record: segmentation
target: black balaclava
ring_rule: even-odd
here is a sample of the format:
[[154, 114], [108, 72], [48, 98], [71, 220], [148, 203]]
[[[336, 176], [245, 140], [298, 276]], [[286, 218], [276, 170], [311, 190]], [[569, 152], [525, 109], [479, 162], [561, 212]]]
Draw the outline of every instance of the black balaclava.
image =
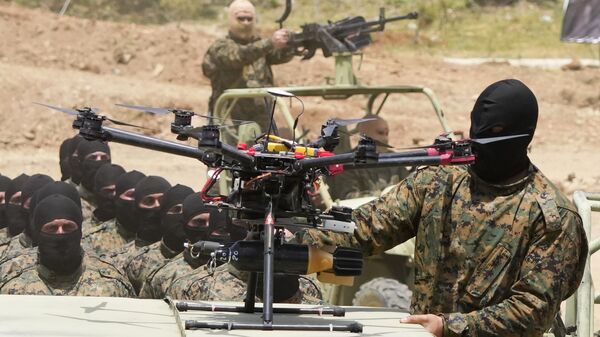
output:
[[31, 234], [28, 228], [32, 217], [33, 210], [31, 207], [31, 203], [34, 198], [36, 193], [42, 188], [48, 184], [54, 182], [52, 178], [44, 174], [34, 174], [23, 184], [21, 197], [22, 205], [21, 205], [23, 214], [25, 214], [26, 218], [26, 226], [22, 229], [29, 238], [31, 238]]
[[[20, 234], [27, 224], [27, 214], [23, 210], [21, 206], [22, 200], [22, 187], [30, 177], [26, 174], [22, 174], [12, 180], [7, 189], [5, 195], [6, 202], [5, 207], [6, 224], [8, 228], [8, 232], [10, 237]], [[11, 197], [18, 195], [18, 203], [10, 203]]]
[[67, 151], [69, 154], [68, 161], [68, 165], [70, 174], [70, 178], [72, 182], [76, 184], [80, 184], [83, 173], [82, 170], [77, 149], [79, 145], [85, 139], [81, 136], [76, 134], [67, 145]]
[[61, 181], [59, 182], [50, 182], [36, 192], [32, 198], [30, 206], [30, 221], [25, 230], [32, 240], [32, 244], [34, 247], [38, 245], [38, 239], [33, 218], [37, 205], [47, 197], [56, 194], [65, 196], [73, 201], [81, 209], [81, 200], [78, 190], [71, 184]]
[[522, 172], [528, 168], [530, 162], [527, 153], [527, 148], [533, 137], [536, 126], [538, 114], [538, 107], [536, 98], [532, 91], [523, 83], [514, 79], [507, 79], [495, 83], [487, 87], [478, 98], [471, 113], [471, 121], [470, 138], [485, 138], [524, 134], [528, 134], [527, 137], [518, 138], [490, 143], [484, 145], [473, 143], [473, 151], [476, 156], [476, 160], [472, 167], [477, 176], [490, 183], [500, 183]]
[[115, 197], [114, 193], [102, 189], [114, 185], [115, 185], [118, 178], [126, 172], [121, 166], [107, 163], [100, 167], [96, 173], [94, 180], [94, 190], [93, 190], [96, 200], [97, 208], [93, 211], [94, 217], [101, 221], [106, 221], [114, 218], [116, 214]]
[[71, 171], [69, 163], [69, 159], [72, 153], [70, 151], [72, 147], [71, 144], [75, 138], [68, 138], [63, 141], [60, 146], [59, 151], [59, 163], [61, 174], [61, 181], [65, 181], [71, 177]]
[[[83, 256], [81, 246], [81, 239], [82, 235], [81, 226], [83, 220], [81, 209], [72, 200], [65, 196], [61, 195], [52, 195], [45, 198], [41, 202], [37, 204], [33, 219], [37, 235], [39, 239], [38, 245], [39, 263], [49, 269], [59, 274], [66, 275], [71, 273], [78, 269], [81, 264]], [[78, 226], [77, 230], [66, 234], [51, 234], [41, 232], [43, 225], [57, 219], [66, 219], [75, 222]]]
[[239, 226], [233, 224], [227, 210], [221, 209], [216, 209], [212, 208], [210, 214], [208, 240], [222, 243], [226, 243], [234, 241], [243, 240], [247, 234], [247, 230]]
[[[116, 209], [116, 218], [119, 224], [123, 226], [127, 230], [133, 233], [137, 232], [138, 224], [138, 220], [135, 214], [135, 200], [124, 200], [120, 198], [123, 193], [135, 187], [137, 183], [146, 177], [143, 173], [134, 170], [121, 175], [116, 181], [115, 205]], [[131, 197], [133, 198], [133, 193]]]
[[[90, 192], [94, 190], [94, 180], [97, 170], [106, 163], [111, 163], [110, 154], [110, 149], [105, 142], [97, 141], [91, 141], [83, 140], [78, 144], [77, 151], [82, 174], [81, 179], [81, 185], [86, 188]], [[108, 159], [99, 160], [95, 160], [92, 158], [85, 158], [89, 155], [96, 152], [103, 152], [108, 155]]]
[[212, 209], [205, 205], [201, 198], [199, 194], [191, 194], [186, 197], [183, 202], [183, 215], [184, 231], [188, 240], [193, 243], [203, 240], [207, 240], [208, 238], [210, 218], [208, 223], [203, 227], [194, 228], [187, 226], [188, 222], [198, 215], [202, 213], [210, 213]]
[[161, 240], [162, 236], [160, 228], [161, 218], [161, 210], [160, 206], [152, 208], [141, 208], [140, 205], [143, 199], [149, 195], [159, 193], [165, 193], [171, 186], [168, 181], [161, 177], [155, 176], [149, 176], [139, 181], [137, 185], [136, 184], [134, 195], [136, 208], [135, 212], [139, 219], [139, 226], [136, 232], [136, 237], [149, 243], [153, 243]]
[[0, 229], [4, 228], [8, 225], [6, 223], [5, 206], [7, 201], [5, 198], [7, 189], [10, 184], [12, 180], [6, 176], [0, 175], [0, 194], [3, 194], [0, 198]]
[[[183, 217], [183, 200], [189, 195], [195, 193], [190, 187], [178, 184], [168, 190], [164, 195], [161, 201], [161, 228], [160, 226], [163, 241], [166, 246], [173, 251], [182, 252], [184, 248], [183, 247], [186, 237], [184, 230]], [[167, 213], [170, 209], [178, 205], [180, 206], [178, 210], [180, 212]]]

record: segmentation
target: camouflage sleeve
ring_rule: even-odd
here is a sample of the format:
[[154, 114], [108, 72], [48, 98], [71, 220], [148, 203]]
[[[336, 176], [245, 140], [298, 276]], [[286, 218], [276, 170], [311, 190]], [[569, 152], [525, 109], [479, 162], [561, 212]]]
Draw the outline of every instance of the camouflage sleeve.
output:
[[426, 171], [418, 171], [408, 177], [383, 196], [360, 207], [353, 212], [353, 216], [356, 226], [354, 236], [366, 256], [379, 254], [415, 236], [424, 198], [422, 187], [427, 185], [427, 180], [422, 176], [426, 175]]
[[215, 42], [208, 50], [205, 55], [203, 60], [202, 67], [204, 75], [211, 79], [221, 71], [225, 71], [229, 69], [239, 69], [244, 66], [252, 63], [274, 49], [270, 39], [261, 39], [257, 41], [243, 45], [236, 43], [232, 40], [228, 39], [220, 39]]
[[423, 194], [422, 189], [417, 189], [418, 186], [427, 184], [428, 172], [418, 171], [408, 177], [383, 196], [354, 210], [353, 219], [356, 224], [356, 229], [353, 236], [346, 234], [321, 231], [314, 229], [297, 232], [294, 239], [301, 244], [310, 244], [320, 246], [341, 246], [361, 248], [366, 256], [379, 254], [415, 236], [423, 200]]
[[295, 55], [295, 53], [294, 49], [290, 47], [286, 47], [286, 48], [276, 50], [272, 49], [266, 56], [268, 64], [274, 65], [286, 63], [292, 60]]
[[509, 336], [542, 335], [545, 330], [550, 327], [562, 301], [575, 292], [581, 280], [587, 256], [587, 242], [580, 218], [576, 213], [561, 208], [562, 227], [556, 229], [548, 229], [547, 223], [540, 218], [542, 233], [536, 235], [536, 239], [529, 249], [519, 272], [520, 276], [517, 282], [510, 287], [506, 300], [494, 305], [468, 313], [457, 313], [445, 314], [444, 336], [471, 336], [486, 335]]

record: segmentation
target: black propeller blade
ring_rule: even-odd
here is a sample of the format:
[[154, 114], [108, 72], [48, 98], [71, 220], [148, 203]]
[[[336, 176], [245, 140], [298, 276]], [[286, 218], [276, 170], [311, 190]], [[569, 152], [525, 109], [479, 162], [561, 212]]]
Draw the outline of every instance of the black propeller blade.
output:
[[[37, 102], [32, 102], [35, 104], [65, 113], [69, 115], [78, 116], [84, 113], [89, 112], [95, 114], [100, 113], [100, 109], [87, 107], [80, 109], [74, 109], [64, 108]], [[128, 123], [120, 121], [104, 116], [98, 116], [105, 120], [107, 120], [117, 125], [127, 126], [134, 127], [142, 129], [147, 129], [147, 128], [133, 124]]]
[[[115, 104], [116, 106], [138, 110], [156, 114], [160, 114], [175, 113], [179, 111], [191, 113], [192, 115], [208, 119], [225, 120], [225, 119], [217, 117], [205, 115], [198, 114], [192, 111], [182, 109], [160, 108], [151, 107], [145, 106], [132, 105], [124, 104]], [[228, 119], [233, 122], [248, 123], [252, 121], [232, 119]]]
[[[518, 135], [513, 135], [505, 136], [493, 137], [474, 139], [462, 139], [458, 142], [471, 142], [481, 144], [487, 144], [495, 142], [507, 140], [517, 138], [526, 137], [530, 134], [520, 134]], [[397, 150], [403, 150], [424, 149], [431, 148], [442, 144], [433, 144], [429, 145], [412, 147], [408, 147], [399, 149]]]

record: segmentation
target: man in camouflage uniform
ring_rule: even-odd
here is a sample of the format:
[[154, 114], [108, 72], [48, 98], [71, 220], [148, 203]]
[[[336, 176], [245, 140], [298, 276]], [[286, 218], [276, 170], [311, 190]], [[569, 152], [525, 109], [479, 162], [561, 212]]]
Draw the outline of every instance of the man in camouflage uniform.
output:
[[134, 241], [137, 228], [137, 220], [134, 215], [135, 207], [134, 193], [136, 184], [147, 176], [142, 173], [136, 170], [120, 175], [115, 182], [115, 217], [96, 226], [92, 226], [84, 230], [82, 241], [82, 246], [87, 251], [93, 252], [98, 255], [107, 254], [114, 254], [120, 250], [126, 244]]
[[[61, 173], [61, 180], [71, 184], [77, 188], [81, 182], [82, 175], [81, 166], [77, 150], [78, 146], [84, 139], [83, 137], [77, 134], [71, 138], [65, 140], [61, 145], [59, 151], [59, 162]], [[86, 220], [91, 218], [94, 206], [85, 199], [82, 198], [82, 212], [84, 220], [84, 231], [86, 226]]]
[[154, 271], [161, 267], [184, 250], [185, 233], [183, 227], [183, 210], [182, 203], [186, 196], [195, 192], [189, 187], [179, 184], [174, 186], [166, 192], [161, 201], [161, 224], [162, 240], [145, 247], [135, 252], [132, 256], [131, 260], [126, 269], [126, 275], [134, 287], [137, 294], [139, 294], [143, 284]]
[[124, 275], [136, 253], [140, 251], [147, 251], [147, 246], [152, 244], [161, 240], [160, 225], [160, 206], [161, 200], [164, 194], [171, 186], [164, 178], [156, 176], [148, 176], [139, 181], [135, 186], [135, 190], [133, 196], [135, 206], [133, 215], [135, 218], [135, 240], [126, 244], [118, 251], [101, 255], [101, 257], [108, 258]]
[[[355, 210], [353, 216], [357, 228], [352, 239], [368, 255], [380, 253], [412, 237], [416, 237], [415, 264], [416, 272], [412, 304], [413, 315], [402, 322], [421, 324], [436, 336], [541, 336], [551, 325], [562, 302], [576, 290], [582, 277], [587, 251], [587, 243], [581, 220], [574, 206], [528, 159], [527, 150], [537, 123], [538, 107], [534, 94], [519, 80], [504, 80], [491, 85], [482, 92], [471, 113], [471, 139], [524, 134], [528, 136], [486, 144], [472, 143], [477, 160], [471, 167], [449, 166], [419, 169], [384, 196]], [[299, 241], [320, 240], [322, 244], [341, 243], [339, 235], [333, 238], [313, 232]]]
[[[140, 297], [145, 298], [163, 298], [172, 282], [179, 277], [193, 271], [202, 270], [209, 257], [201, 256], [193, 256], [188, 247], [181, 253], [173, 258], [167, 263], [151, 272], [145, 281], [140, 291]], [[189, 242], [194, 243], [203, 240], [209, 239], [209, 235], [213, 230], [213, 228], [219, 227], [218, 221], [215, 221], [214, 212], [204, 204], [202, 200], [198, 194], [189, 194], [183, 201], [183, 227], [185, 234], [185, 239]]]
[[[271, 65], [286, 63], [294, 57], [294, 49], [287, 47], [289, 35], [288, 31], [284, 29], [276, 30], [270, 38], [262, 39], [255, 35], [255, 23], [256, 15], [254, 6], [248, 0], [236, 0], [231, 3], [228, 10], [229, 26], [229, 34], [224, 38], [219, 39], [210, 46], [203, 59], [202, 67], [204, 75], [210, 79], [212, 88], [212, 94], [209, 101], [209, 111], [213, 111], [217, 99], [225, 90], [233, 88], [254, 88], [265, 87], [274, 85], [273, 75]], [[232, 118], [240, 120], [251, 120], [257, 122], [263, 132], [267, 129], [269, 122], [269, 115], [265, 110], [264, 101], [260, 99], [240, 99], [231, 113]]]
[[[396, 167], [387, 167], [363, 169], [350, 169], [327, 179], [329, 187], [329, 192], [333, 200], [340, 199], [342, 200], [374, 195], [379, 196], [384, 189], [398, 183], [408, 175], [408, 170], [404, 167], [398, 166]], [[357, 127], [360, 134], [372, 138], [379, 143], [376, 150], [380, 153], [390, 152], [389, 148], [385, 146], [389, 141], [389, 127], [387, 121], [381, 117], [377, 116], [365, 116], [365, 118], [376, 118], [373, 120], [361, 123]]]
[[134, 295], [132, 287], [128, 282], [112, 265], [84, 253], [80, 246], [82, 218], [81, 209], [70, 199], [61, 195], [51, 195], [39, 203], [33, 218], [36, 230], [34, 235], [39, 243], [38, 250], [38, 259], [35, 265], [2, 276], [0, 280], [0, 294], [53, 295], [106, 296], [114, 296], [127, 297]]
[[50, 177], [43, 174], [34, 174], [23, 184], [20, 195], [21, 205], [20, 209], [14, 208], [11, 210], [13, 215], [18, 214], [18, 216], [12, 216], [13, 220], [9, 223], [9, 232], [18, 234], [0, 243], [0, 263], [5, 260], [25, 252], [33, 247], [31, 227], [28, 225], [30, 221], [30, 215], [33, 211], [31, 207], [34, 194], [40, 189], [54, 180]]

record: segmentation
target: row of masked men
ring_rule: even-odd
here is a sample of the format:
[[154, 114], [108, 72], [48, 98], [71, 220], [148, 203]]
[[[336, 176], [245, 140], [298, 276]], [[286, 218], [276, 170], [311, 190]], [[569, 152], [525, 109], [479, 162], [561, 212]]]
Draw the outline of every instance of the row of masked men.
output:
[[[0, 237], [0, 294], [39, 294], [160, 298], [167, 296], [179, 299], [198, 300], [241, 300], [245, 297], [247, 274], [227, 264], [213, 268], [207, 268], [208, 257], [194, 255], [183, 245], [203, 240], [216, 241], [223, 244], [246, 238], [246, 229], [233, 224], [226, 212], [205, 204], [198, 193], [183, 185], [172, 186], [162, 177], [145, 175], [134, 170], [128, 172], [120, 166], [111, 163], [110, 150], [105, 143], [86, 140], [76, 135], [62, 143], [60, 151], [61, 182], [43, 174], [27, 175], [23, 174], [12, 179], [0, 175], [0, 193], [4, 193], [0, 205]], [[277, 276], [275, 280], [275, 300], [281, 302], [320, 303], [321, 295], [318, 284], [313, 278], [302, 276]]]

